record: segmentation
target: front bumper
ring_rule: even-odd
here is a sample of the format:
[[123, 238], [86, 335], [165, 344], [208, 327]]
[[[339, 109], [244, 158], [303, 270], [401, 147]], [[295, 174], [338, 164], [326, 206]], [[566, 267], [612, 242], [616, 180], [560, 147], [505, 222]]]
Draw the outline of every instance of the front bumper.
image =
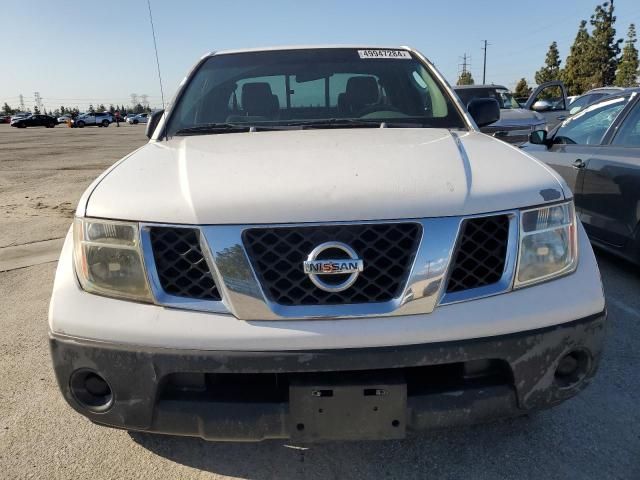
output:
[[547, 130], [547, 126], [544, 122], [539, 124], [535, 124], [516, 126], [493, 126], [483, 127], [481, 130], [482, 132], [497, 138], [508, 143], [516, 145], [521, 145], [528, 142], [530, 133], [536, 130]]
[[[329, 439], [400, 438], [408, 431], [481, 422], [517, 415], [555, 405], [575, 395], [589, 384], [598, 366], [603, 342], [606, 314], [602, 313], [548, 328], [494, 337], [403, 346], [278, 352], [181, 350], [133, 346], [83, 340], [52, 334], [50, 342], [54, 368], [61, 391], [72, 407], [96, 423], [125, 429], [201, 437], [210, 440], [254, 441], [270, 438], [291, 438], [302, 441]], [[370, 415], [362, 409], [372, 404], [370, 399], [342, 399], [339, 394], [328, 398], [300, 398], [334, 387], [356, 393], [360, 387], [368, 386], [367, 391], [393, 391], [394, 428], [376, 427], [385, 414], [385, 399]], [[86, 408], [72, 388], [74, 372], [94, 372], [105, 378], [113, 394], [107, 409]], [[571, 378], [556, 376], [561, 359], [571, 352], [578, 352], [582, 361], [579, 371]], [[300, 430], [301, 418], [315, 427]]]

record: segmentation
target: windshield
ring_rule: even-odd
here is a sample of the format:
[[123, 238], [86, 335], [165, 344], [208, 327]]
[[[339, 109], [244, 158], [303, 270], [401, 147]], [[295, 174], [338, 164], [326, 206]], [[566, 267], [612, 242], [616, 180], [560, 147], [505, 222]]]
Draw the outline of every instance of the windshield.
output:
[[519, 104], [508, 90], [504, 89], [490, 88], [456, 88], [456, 92], [464, 104], [467, 105], [474, 99], [487, 98], [491, 98], [497, 100], [501, 109], [518, 109], [522, 107]]
[[[252, 52], [212, 56], [201, 65], [178, 100], [167, 130], [167, 135], [171, 136], [185, 129], [215, 124], [283, 126], [292, 125], [309, 125], [332, 122], [336, 127], [353, 120], [401, 125], [449, 128], [464, 128], [465, 124], [460, 114], [439, 84], [420, 61], [405, 50], [304, 49], [300, 50]], [[380, 52], [391, 52], [395, 55], [382, 56]]]
[[508, 90], [504, 89], [505, 90], [500, 89], [496, 90], [499, 96], [498, 100], [500, 104], [500, 108], [505, 109], [517, 109], [521, 108], [521, 107], [512, 94]]

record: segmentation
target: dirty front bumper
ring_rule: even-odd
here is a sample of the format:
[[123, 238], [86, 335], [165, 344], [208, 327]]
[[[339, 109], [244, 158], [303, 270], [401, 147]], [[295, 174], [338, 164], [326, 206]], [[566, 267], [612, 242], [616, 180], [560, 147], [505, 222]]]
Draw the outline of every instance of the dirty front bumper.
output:
[[[598, 366], [603, 342], [606, 317], [604, 313], [548, 328], [501, 336], [462, 341], [393, 347], [310, 351], [250, 352], [179, 350], [116, 345], [51, 334], [50, 344], [56, 376], [63, 395], [71, 406], [94, 422], [116, 428], [201, 437], [206, 439], [249, 441], [270, 438], [291, 438], [302, 441], [334, 439], [401, 438], [409, 431], [489, 421], [550, 407], [575, 395], [589, 384]], [[111, 388], [97, 403], [87, 399], [82, 383], [88, 373], [102, 376]]]

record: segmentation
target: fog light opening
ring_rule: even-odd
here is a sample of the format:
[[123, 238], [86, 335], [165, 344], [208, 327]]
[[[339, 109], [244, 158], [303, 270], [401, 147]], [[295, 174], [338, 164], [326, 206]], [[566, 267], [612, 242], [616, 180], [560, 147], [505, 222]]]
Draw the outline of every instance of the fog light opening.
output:
[[71, 377], [70, 384], [71, 393], [79, 404], [85, 408], [95, 412], [103, 412], [109, 409], [113, 402], [113, 393], [109, 384], [104, 377], [93, 371], [84, 369], [74, 372]]
[[576, 386], [581, 383], [590, 369], [591, 361], [590, 356], [587, 351], [579, 350], [574, 350], [563, 356], [558, 362], [555, 373], [555, 383], [561, 388], [571, 388]]

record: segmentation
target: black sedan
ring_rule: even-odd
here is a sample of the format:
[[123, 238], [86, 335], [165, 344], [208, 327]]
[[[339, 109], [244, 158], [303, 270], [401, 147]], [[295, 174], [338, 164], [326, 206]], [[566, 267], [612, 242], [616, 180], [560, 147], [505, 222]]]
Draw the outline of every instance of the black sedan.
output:
[[524, 150], [551, 166], [562, 176], [574, 193], [576, 210], [593, 244], [640, 264], [640, 89], [630, 89], [621, 94], [604, 97], [566, 120], [548, 134], [544, 131], [532, 132], [529, 143], [523, 145]]
[[55, 127], [58, 123], [57, 119], [49, 115], [35, 114], [27, 117], [17, 118], [11, 122], [11, 126], [19, 128], [42, 126], [47, 128], [51, 128]]

